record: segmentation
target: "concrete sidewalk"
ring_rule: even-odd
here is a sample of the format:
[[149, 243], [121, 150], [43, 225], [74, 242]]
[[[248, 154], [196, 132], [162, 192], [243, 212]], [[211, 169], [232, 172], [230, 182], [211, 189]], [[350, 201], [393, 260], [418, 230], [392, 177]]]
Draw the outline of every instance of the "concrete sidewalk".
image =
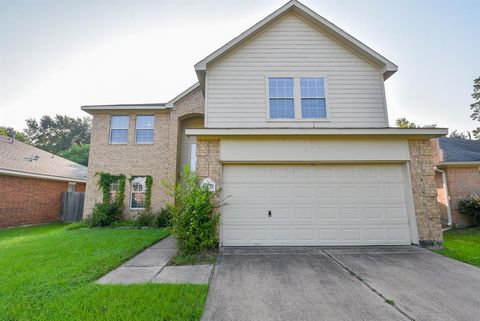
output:
[[97, 283], [102, 284], [130, 284], [151, 282], [157, 274], [159, 274], [164, 267], [177, 252], [174, 238], [169, 236], [150, 247], [109, 273], [97, 280]]
[[169, 236], [150, 247], [109, 273], [97, 280], [97, 284], [131, 284], [146, 283], [150, 282], [155, 283], [196, 284], [208, 284], [213, 267], [212, 265], [174, 266], [166, 266], [171, 259], [177, 252], [175, 241], [173, 237]]

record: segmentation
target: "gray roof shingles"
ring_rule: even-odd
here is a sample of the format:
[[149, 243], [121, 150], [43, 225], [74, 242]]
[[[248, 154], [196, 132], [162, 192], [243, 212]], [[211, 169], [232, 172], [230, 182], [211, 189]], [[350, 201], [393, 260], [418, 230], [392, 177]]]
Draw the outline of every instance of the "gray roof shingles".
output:
[[[81, 165], [27, 144], [15, 140], [12, 142], [10, 138], [0, 135], [0, 169], [14, 171], [21, 173], [35, 174], [51, 176], [59, 178], [82, 180], [86, 181], [87, 167]], [[36, 155], [38, 157], [35, 161]]]
[[439, 146], [443, 153], [443, 162], [480, 162], [480, 140], [472, 140], [456, 138], [441, 137], [439, 140]]

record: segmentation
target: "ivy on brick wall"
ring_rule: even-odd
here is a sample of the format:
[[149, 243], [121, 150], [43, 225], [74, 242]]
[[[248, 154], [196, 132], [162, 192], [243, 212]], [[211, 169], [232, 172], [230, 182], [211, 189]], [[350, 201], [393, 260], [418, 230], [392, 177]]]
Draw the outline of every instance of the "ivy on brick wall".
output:
[[145, 200], [145, 208], [146, 210], [150, 210], [151, 208], [151, 202], [152, 186], [153, 180], [151, 176], [146, 176], [146, 181]]
[[96, 174], [99, 178], [98, 184], [99, 190], [103, 191], [102, 192], [103, 198], [103, 203], [106, 204], [110, 203], [110, 184], [117, 183], [118, 185], [114, 202], [120, 207], [123, 207], [123, 202], [125, 193], [125, 189], [126, 177], [124, 174], [114, 175], [104, 172], [97, 172]]

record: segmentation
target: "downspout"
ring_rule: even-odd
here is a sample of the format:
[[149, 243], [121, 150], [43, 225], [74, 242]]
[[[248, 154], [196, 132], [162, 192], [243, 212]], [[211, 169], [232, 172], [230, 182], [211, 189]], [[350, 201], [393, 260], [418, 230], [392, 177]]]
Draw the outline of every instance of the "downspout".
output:
[[445, 171], [442, 170], [437, 167], [435, 167], [435, 171], [441, 173], [443, 187], [444, 189], [444, 194], [446, 202], [447, 212], [447, 225], [450, 226], [452, 225], [452, 216], [450, 202], [447, 182], [446, 175]]

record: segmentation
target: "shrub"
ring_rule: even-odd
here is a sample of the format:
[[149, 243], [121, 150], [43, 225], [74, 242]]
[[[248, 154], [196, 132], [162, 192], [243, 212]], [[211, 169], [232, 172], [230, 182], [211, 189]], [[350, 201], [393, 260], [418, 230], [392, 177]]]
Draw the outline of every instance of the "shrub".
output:
[[197, 176], [191, 172], [187, 165], [185, 169], [182, 181], [173, 187], [173, 191], [176, 202], [176, 206], [172, 208], [172, 232], [176, 240], [178, 249], [181, 255], [201, 253], [209, 249], [213, 249], [218, 245], [217, 226], [219, 219], [219, 214], [215, 213], [215, 209], [222, 206], [213, 200], [215, 194], [209, 191], [208, 186], [200, 186]]
[[90, 226], [93, 227], [99, 226], [101, 227], [108, 226], [115, 222], [120, 220], [122, 212], [122, 208], [116, 203], [107, 204], [103, 203], [97, 203], [94, 207], [92, 215], [90, 219]]
[[475, 226], [480, 226], [480, 195], [471, 195], [471, 196], [460, 199], [458, 203], [458, 209], [460, 213], [467, 216], [472, 218]]
[[154, 225], [157, 227], [170, 227], [174, 208], [173, 210], [172, 206], [168, 205], [164, 208], [163, 208], [159, 211], [157, 213], [155, 217], [155, 221]]
[[154, 213], [151, 212], [147, 210], [143, 210], [138, 213], [136, 218], [135, 221], [135, 225], [138, 227], [154, 227], [156, 218], [154, 214]]
[[74, 230], [82, 228], [85, 228], [89, 226], [89, 221], [87, 220], [82, 220], [80, 221], [71, 223], [65, 226], [65, 229], [68, 230]]

